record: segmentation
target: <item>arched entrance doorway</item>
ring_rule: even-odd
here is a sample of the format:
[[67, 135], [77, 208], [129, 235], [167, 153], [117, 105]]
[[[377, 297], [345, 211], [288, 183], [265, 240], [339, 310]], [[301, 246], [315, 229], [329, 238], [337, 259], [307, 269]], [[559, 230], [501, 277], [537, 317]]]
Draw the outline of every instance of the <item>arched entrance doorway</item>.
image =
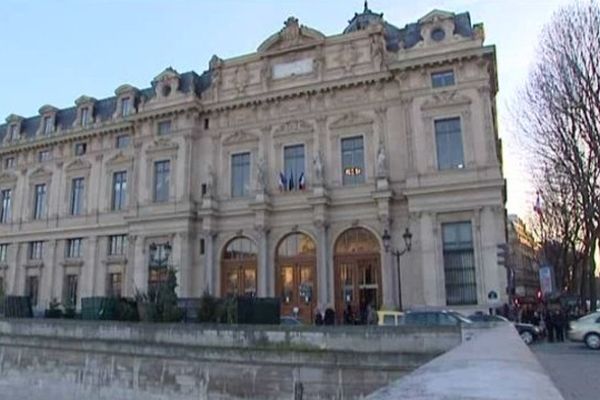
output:
[[247, 237], [237, 237], [228, 242], [223, 251], [221, 270], [221, 296], [255, 296], [257, 284], [257, 249], [255, 243]]
[[276, 258], [276, 290], [281, 299], [281, 315], [293, 315], [297, 312], [298, 318], [307, 323], [311, 323], [316, 303], [316, 249], [314, 241], [307, 235], [302, 233], [292, 233], [281, 240], [277, 247]]
[[344, 321], [344, 311], [350, 310], [354, 321], [366, 323], [367, 319], [367, 308], [369, 304], [376, 310], [380, 309], [382, 296], [381, 286], [380, 245], [374, 234], [363, 228], [351, 228], [340, 235], [335, 243], [334, 254], [335, 294], [335, 303], [336, 315], [339, 322]]

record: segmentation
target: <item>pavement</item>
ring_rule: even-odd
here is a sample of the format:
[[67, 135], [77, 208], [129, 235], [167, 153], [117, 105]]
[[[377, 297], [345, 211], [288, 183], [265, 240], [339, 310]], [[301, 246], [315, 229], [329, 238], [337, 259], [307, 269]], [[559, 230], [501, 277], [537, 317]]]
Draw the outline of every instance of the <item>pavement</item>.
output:
[[596, 400], [600, 399], [600, 351], [589, 350], [584, 344], [566, 341], [559, 343], [550, 343], [544, 342], [533, 344], [530, 348], [537, 357], [537, 358], [563, 396], [565, 400]]

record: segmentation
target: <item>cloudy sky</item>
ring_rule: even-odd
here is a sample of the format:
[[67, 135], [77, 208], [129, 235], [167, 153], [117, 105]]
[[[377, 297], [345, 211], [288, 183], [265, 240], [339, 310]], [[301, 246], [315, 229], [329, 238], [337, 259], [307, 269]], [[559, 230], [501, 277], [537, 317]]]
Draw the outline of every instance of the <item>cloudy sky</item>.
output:
[[[213, 53], [225, 58], [253, 52], [264, 39], [281, 28], [284, 20], [291, 15], [298, 17], [301, 23], [312, 27], [328, 35], [340, 33], [354, 13], [363, 9], [363, 0], [221, 0], [217, 1], [149, 0], [0, 0], [0, 119], [12, 113], [27, 116], [36, 115], [41, 104], [51, 104], [60, 108], [72, 106], [75, 99], [83, 94], [99, 98], [111, 96], [119, 85], [128, 83], [141, 88], [149, 86], [151, 79], [169, 65], [181, 72], [205, 70]], [[498, 97], [500, 134], [504, 141], [505, 174], [508, 181], [508, 211], [523, 216], [531, 211], [534, 191], [529, 184], [518, 139], [519, 133], [511, 122], [510, 110], [520, 87], [524, 84], [529, 68], [535, 57], [536, 39], [554, 11], [570, 0], [369, 0], [369, 7], [375, 12], [383, 12], [386, 20], [400, 27], [417, 20], [434, 8], [457, 12], [470, 11], [473, 23], [484, 22], [487, 44], [496, 44], [500, 90]]]

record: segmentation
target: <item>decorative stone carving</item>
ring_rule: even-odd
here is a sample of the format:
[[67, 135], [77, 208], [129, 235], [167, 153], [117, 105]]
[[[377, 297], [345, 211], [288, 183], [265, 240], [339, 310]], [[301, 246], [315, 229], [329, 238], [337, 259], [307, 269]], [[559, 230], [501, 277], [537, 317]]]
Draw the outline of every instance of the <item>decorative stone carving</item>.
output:
[[373, 120], [369, 118], [354, 112], [350, 112], [345, 114], [340, 118], [330, 124], [330, 129], [342, 128], [355, 126], [360, 125], [368, 125], [373, 123]]
[[257, 191], [263, 193], [266, 191], [267, 185], [266, 168], [267, 170], [266, 162], [265, 160], [262, 156], [257, 162], [256, 166], [257, 170]]
[[212, 197], [215, 195], [216, 183], [216, 175], [214, 169], [212, 165], [208, 165], [208, 172], [206, 186], [206, 197]]
[[296, 133], [309, 133], [314, 131], [313, 126], [305, 121], [301, 120], [292, 120], [280, 125], [276, 128], [274, 132], [274, 136], [279, 136], [291, 134]]
[[359, 58], [359, 53], [355, 46], [353, 42], [351, 42], [344, 45], [340, 53], [337, 58], [338, 61], [346, 74], [352, 74], [354, 66], [357, 62]]
[[318, 151], [314, 159], [313, 160], [314, 178], [314, 182], [315, 186], [322, 186], [324, 182], [323, 166], [322, 157], [322, 152]]
[[236, 68], [233, 81], [235, 89], [238, 95], [244, 94], [247, 85], [249, 80], [249, 76], [246, 65], [241, 65]]
[[424, 102], [421, 107], [422, 110], [452, 105], [467, 105], [471, 104], [472, 100], [470, 98], [463, 95], [460, 95], [454, 90], [450, 91], [442, 91], [433, 95], [432, 97]]
[[264, 90], [267, 90], [270, 84], [272, 78], [271, 67], [270, 63], [268, 59], [264, 59], [262, 64], [261, 67], [260, 73], [260, 77], [263, 87]]
[[302, 45], [306, 43], [318, 41], [324, 39], [325, 37], [322, 33], [318, 31], [300, 24], [297, 18], [293, 17], [289, 17], [284, 23], [284, 27], [278, 32], [272, 35], [261, 44], [258, 48], [258, 52], [263, 52], [273, 50], [286, 49], [295, 46]]
[[237, 144], [247, 142], [258, 141], [259, 139], [258, 137], [254, 135], [244, 131], [236, 131], [236, 132], [227, 137], [223, 142], [224, 146], [225, 145]]
[[381, 35], [374, 35], [371, 37], [370, 50], [371, 58], [373, 62], [375, 69], [381, 69], [383, 66], [383, 62], [385, 58], [385, 43]]
[[388, 173], [387, 169], [387, 165], [385, 151], [383, 142], [380, 141], [379, 144], [378, 152], [377, 156], [376, 173], [377, 178], [386, 178]]

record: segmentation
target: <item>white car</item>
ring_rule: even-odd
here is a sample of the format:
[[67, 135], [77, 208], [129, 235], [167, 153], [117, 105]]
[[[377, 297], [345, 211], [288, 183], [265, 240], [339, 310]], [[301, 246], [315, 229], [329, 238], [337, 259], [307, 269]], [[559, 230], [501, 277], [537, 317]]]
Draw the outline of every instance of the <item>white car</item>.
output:
[[570, 322], [570, 329], [568, 333], [568, 336], [571, 341], [583, 342], [591, 349], [597, 350], [600, 349], [600, 312], [595, 312], [584, 316], [575, 321]]

